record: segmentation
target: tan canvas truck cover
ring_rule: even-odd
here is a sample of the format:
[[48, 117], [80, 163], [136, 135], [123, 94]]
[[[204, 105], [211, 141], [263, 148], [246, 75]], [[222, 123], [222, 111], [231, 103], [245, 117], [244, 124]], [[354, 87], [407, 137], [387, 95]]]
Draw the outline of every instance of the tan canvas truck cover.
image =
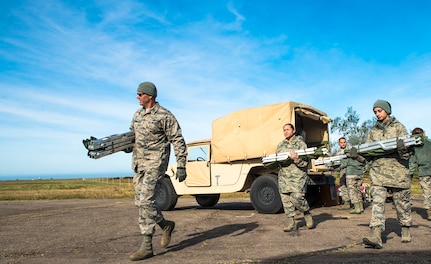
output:
[[[310, 106], [294, 102], [286, 102], [282, 103], [268, 105], [235, 111], [223, 117], [214, 120], [212, 124], [212, 152], [211, 163], [219, 163], [258, 158], [275, 153], [277, 146], [284, 138], [282, 128], [283, 124], [290, 123], [295, 124], [295, 114], [298, 116], [305, 116], [322, 124], [325, 124], [331, 121], [325, 113]], [[312, 140], [313, 137], [320, 141], [325, 138], [328, 140], [327, 131], [317, 129], [314, 134], [307, 134], [307, 139]]]

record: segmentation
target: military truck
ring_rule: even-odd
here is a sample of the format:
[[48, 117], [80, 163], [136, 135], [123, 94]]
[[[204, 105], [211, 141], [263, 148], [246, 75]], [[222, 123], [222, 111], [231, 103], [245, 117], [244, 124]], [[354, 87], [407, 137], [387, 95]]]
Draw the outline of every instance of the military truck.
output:
[[[294, 102], [279, 103], [235, 111], [212, 122], [212, 138], [188, 143], [188, 155], [186, 168], [187, 174], [187, 179], [180, 183], [175, 179], [176, 164], [170, 165], [160, 184], [159, 192], [156, 201], [162, 210], [172, 210], [176, 205], [178, 197], [184, 195], [193, 195], [201, 207], [211, 207], [217, 204], [221, 193], [249, 192], [252, 205], [259, 213], [276, 213], [283, 210], [278, 188], [277, 177], [278, 169], [267, 169], [262, 162], [262, 158], [275, 153], [277, 145], [284, 139], [282, 128], [284, 124], [291, 123], [295, 125], [297, 134], [302, 136], [309, 147], [320, 147], [329, 144], [328, 124], [331, 120], [325, 113], [311, 106]], [[311, 203], [322, 194], [321, 187], [325, 186], [335, 193], [334, 177], [328, 173], [328, 167], [323, 165], [315, 166], [313, 162], [309, 162], [308, 174], [309, 176], [308, 189], [306, 197]]]

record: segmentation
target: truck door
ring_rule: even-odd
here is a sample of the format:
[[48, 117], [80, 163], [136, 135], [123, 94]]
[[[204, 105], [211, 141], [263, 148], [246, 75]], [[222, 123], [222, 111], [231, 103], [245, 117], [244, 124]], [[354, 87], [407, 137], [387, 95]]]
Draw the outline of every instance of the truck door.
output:
[[200, 145], [198, 146], [192, 146], [188, 148], [188, 155], [186, 168], [187, 172], [187, 177], [185, 181], [185, 184], [190, 187], [207, 187], [211, 186], [210, 167], [210, 145]]

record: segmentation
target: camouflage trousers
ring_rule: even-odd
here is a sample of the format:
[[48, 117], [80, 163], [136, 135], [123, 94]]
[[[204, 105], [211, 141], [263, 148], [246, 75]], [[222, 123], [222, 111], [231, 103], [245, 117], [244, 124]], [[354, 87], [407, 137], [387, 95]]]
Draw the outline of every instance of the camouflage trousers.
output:
[[411, 211], [411, 201], [410, 203], [411, 189], [405, 189], [389, 187], [377, 186], [371, 186], [371, 192], [373, 200], [372, 205], [372, 214], [370, 223], [369, 227], [381, 227], [383, 232], [385, 229], [385, 206], [387, 195], [387, 191], [391, 189], [394, 205], [397, 213], [397, 217], [398, 221], [401, 226], [411, 226], [412, 222]]
[[424, 177], [419, 177], [420, 181], [421, 189], [422, 187], [423, 196], [424, 202], [423, 200], [424, 208], [430, 210], [431, 208], [431, 176], [422, 176]]
[[349, 192], [347, 186], [347, 180], [345, 172], [345, 170], [342, 170], [340, 176], [340, 183], [339, 190], [341, 194], [343, 202], [348, 203], [349, 203], [351, 199], [349, 195]]
[[156, 195], [159, 191], [157, 189], [159, 185], [157, 183], [161, 176], [159, 176], [158, 170], [154, 170], [154, 174], [152, 171], [140, 172], [135, 172], [133, 180], [135, 193], [135, 205], [137, 206], [139, 215], [138, 220], [139, 225], [141, 234], [146, 235], [151, 235], [154, 233], [156, 224], [163, 220], [163, 216], [160, 210], [155, 203]]
[[363, 180], [362, 175], [348, 175], [347, 174], [346, 179], [348, 194], [352, 204], [361, 203], [362, 201], [362, 193], [361, 188]]
[[305, 198], [305, 193], [299, 192], [292, 192], [290, 193], [280, 193], [283, 206], [285, 214], [288, 217], [294, 217], [295, 215], [295, 209], [297, 209], [302, 212], [305, 212], [310, 210], [310, 208], [308, 202]]

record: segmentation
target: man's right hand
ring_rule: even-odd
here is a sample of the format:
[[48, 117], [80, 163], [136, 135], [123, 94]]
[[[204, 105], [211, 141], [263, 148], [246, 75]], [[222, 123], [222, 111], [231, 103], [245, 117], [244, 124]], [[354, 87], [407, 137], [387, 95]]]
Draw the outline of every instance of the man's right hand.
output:
[[129, 147], [123, 150], [125, 153], [131, 153], [133, 151], [133, 147]]
[[349, 154], [350, 158], [353, 158], [354, 159], [359, 157], [357, 150], [355, 147], [352, 147], [350, 150]]

